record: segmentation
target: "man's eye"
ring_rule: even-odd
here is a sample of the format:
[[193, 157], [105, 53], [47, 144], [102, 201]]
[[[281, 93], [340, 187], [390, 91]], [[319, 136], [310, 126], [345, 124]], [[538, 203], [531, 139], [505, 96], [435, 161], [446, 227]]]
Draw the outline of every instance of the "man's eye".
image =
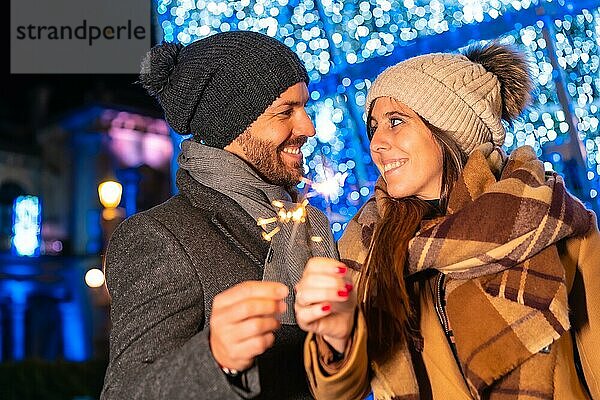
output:
[[284, 111], [279, 113], [279, 115], [284, 116], [291, 116], [293, 112], [293, 109], [288, 109]]

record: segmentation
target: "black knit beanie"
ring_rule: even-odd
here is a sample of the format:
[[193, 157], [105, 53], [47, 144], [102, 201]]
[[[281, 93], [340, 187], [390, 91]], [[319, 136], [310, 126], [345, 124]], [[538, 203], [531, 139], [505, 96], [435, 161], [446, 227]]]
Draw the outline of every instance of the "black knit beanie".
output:
[[193, 134], [195, 140], [216, 148], [223, 148], [229, 144], [259, 117], [285, 90], [299, 82], [308, 83], [308, 76], [305, 68], [292, 50], [274, 38], [256, 32], [236, 31], [215, 34], [185, 46], [178, 44], [164, 43], [151, 49], [142, 62], [140, 81], [147, 91], [158, 99], [164, 111], [166, 120], [175, 131], [181, 134]]

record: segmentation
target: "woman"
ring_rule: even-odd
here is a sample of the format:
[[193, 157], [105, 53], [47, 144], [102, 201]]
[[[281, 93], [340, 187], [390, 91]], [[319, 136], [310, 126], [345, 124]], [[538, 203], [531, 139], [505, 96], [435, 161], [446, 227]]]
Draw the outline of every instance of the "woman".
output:
[[502, 123], [515, 119], [528, 104], [532, 85], [524, 56], [506, 46], [495, 43], [468, 49], [466, 54], [431, 54], [412, 58], [387, 69], [375, 80], [366, 99], [371, 156], [381, 173], [374, 195], [350, 222], [339, 244], [343, 264], [329, 259], [311, 259], [297, 288], [295, 309], [300, 326], [310, 332], [305, 345], [305, 367], [316, 399], [361, 399], [372, 389], [375, 399], [555, 398], [564, 399], [600, 398], [600, 354], [594, 350], [600, 341], [600, 239], [595, 215], [567, 193], [560, 177], [546, 172], [531, 147], [521, 147], [508, 156], [501, 149], [506, 134]]

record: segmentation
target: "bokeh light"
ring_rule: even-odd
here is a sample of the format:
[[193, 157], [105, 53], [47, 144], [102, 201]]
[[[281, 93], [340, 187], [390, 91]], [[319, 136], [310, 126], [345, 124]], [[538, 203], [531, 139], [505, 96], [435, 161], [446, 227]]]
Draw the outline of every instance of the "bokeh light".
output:
[[96, 288], [100, 287], [104, 284], [105, 280], [104, 274], [102, 270], [95, 268], [91, 268], [93, 269], [88, 270], [85, 275], [85, 281], [88, 286], [92, 288]]
[[122, 190], [122, 185], [118, 182], [109, 180], [101, 183], [98, 187], [99, 198], [102, 205], [106, 208], [114, 208], [118, 206], [120, 202], [123, 189]]

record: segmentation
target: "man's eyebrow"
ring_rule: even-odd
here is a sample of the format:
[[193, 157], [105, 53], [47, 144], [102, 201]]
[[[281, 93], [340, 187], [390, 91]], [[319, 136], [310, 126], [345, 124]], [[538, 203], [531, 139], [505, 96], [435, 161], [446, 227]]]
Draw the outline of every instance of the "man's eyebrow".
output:
[[274, 107], [291, 106], [291, 107], [300, 106], [304, 107], [306, 104], [306, 103], [299, 101], [290, 100], [286, 100], [278, 104], [275, 104]]

